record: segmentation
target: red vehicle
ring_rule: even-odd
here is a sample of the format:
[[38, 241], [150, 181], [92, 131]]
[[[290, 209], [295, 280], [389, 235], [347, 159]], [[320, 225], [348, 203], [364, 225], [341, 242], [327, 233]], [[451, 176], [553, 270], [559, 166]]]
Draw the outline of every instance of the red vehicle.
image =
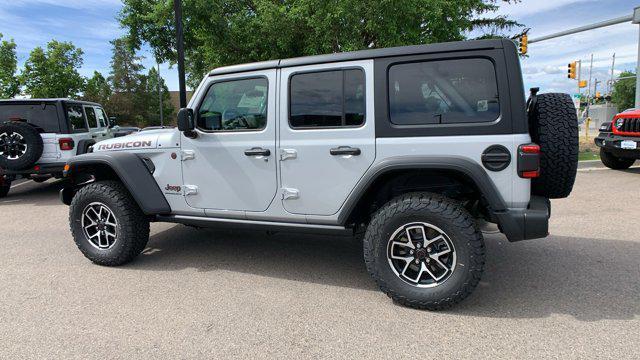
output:
[[633, 165], [636, 160], [640, 159], [640, 109], [629, 109], [616, 115], [610, 123], [606, 123], [601, 126], [599, 136], [595, 138], [595, 143], [600, 149], [600, 156], [604, 165], [610, 168], [619, 170], [628, 168]]

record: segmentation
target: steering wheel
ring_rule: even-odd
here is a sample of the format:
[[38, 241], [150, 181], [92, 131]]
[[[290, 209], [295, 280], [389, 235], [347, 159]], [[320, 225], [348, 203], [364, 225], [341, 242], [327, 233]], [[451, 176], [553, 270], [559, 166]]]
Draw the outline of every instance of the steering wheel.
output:
[[245, 116], [241, 115], [238, 115], [238, 116], [225, 123], [224, 128], [228, 130], [229, 129], [233, 129], [241, 127], [248, 128], [249, 128], [249, 124]]

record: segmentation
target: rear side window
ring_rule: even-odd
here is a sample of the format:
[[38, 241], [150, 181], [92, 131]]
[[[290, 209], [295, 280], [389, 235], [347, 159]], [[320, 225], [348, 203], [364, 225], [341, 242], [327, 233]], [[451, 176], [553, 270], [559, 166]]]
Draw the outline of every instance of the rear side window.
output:
[[88, 131], [86, 122], [84, 116], [83, 109], [81, 105], [67, 105], [67, 113], [71, 127], [71, 132], [84, 132]]
[[399, 64], [391, 66], [389, 70], [389, 103], [390, 119], [393, 124], [400, 125], [417, 125], [492, 122], [499, 117], [500, 109], [495, 70], [493, 63], [489, 59], [477, 58], [440, 61], [430, 61]]
[[101, 127], [99, 123], [96, 115], [95, 110], [93, 107], [84, 107], [86, 113], [87, 121], [88, 123], [90, 128], [99, 128]]
[[52, 104], [34, 103], [32, 104], [22, 104], [0, 105], [0, 123], [9, 120], [26, 120], [27, 122], [40, 128], [46, 133], [59, 133], [61, 130], [56, 105]]
[[365, 87], [364, 72], [360, 69], [342, 70], [294, 74], [290, 81], [290, 124], [292, 128], [318, 128], [352, 126], [359, 126], [365, 123]]

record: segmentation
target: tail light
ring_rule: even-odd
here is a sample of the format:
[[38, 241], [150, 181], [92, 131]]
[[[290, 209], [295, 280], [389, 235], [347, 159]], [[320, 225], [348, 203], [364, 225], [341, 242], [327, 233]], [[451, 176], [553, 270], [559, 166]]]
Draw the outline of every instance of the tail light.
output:
[[71, 138], [63, 138], [59, 139], [59, 144], [60, 150], [66, 151], [71, 150], [73, 150], [75, 145], [74, 140]]
[[540, 146], [536, 144], [524, 144], [519, 146], [518, 151], [518, 163], [517, 167], [518, 171], [518, 175], [522, 178], [536, 178], [540, 176]]

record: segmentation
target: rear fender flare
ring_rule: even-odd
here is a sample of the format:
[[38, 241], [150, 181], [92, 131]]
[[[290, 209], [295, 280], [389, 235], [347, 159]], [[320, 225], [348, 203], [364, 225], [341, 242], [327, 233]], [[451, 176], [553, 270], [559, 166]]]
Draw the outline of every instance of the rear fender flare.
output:
[[343, 226], [347, 221], [361, 198], [365, 195], [376, 179], [392, 171], [399, 170], [413, 169], [434, 170], [443, 170], [455, 172], [464, 176], [474, 183], [485, 199], [492, 212], [502, 212], [507, 210], [507, 205], [498, 190], [481, 165], [471, 160], [461, 157], [439, 157], [417, 156], [404, 156], [400, 157], [390, 157], [372, 166], [358, 183], [347, 199], [342, 210], [338, 216], [338, 223]]

